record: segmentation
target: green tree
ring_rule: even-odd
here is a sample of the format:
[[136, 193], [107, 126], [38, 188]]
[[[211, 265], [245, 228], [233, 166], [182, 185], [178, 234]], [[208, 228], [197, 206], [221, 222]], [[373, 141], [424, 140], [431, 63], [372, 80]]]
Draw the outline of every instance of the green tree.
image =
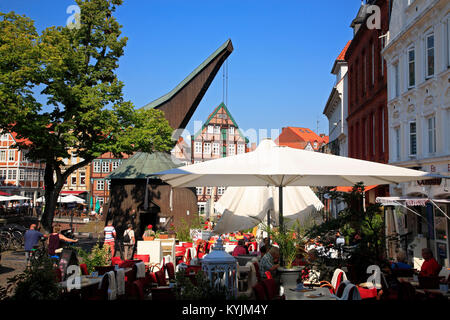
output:
[[[45, 209], [41, 221], [45, 231], [50, 232], [59, 193], [65, 182], [72, 173], [106, 152], [110, 152], [119, 157], [139, 150], [145, 152], [168, 151], [175, 145], [171, 138], [172, 131], [162, 111], [135, 109], [132, 103], [124, 100], [122, 90], [124, 85], [117, 77], [116, 72], [127, 41], [127, 37], [121, 37], [121, 26], [113, 16], [117, 6], [122, 5], [122, 0], [76, 0], [80, 9], [79, 22], [75, 28], [66, 27], [48, 27], [39, 34], [30, 18], [18, 15], [13, 12], [0, 14], [0, 129], [16, 133], [20, 140], [16, 146], [25, 151], [28, 159], [45, 163], [44, 183], [45, 187]], [[71, 152], [84, 160], [67, 168], [62, 160], [70, 157]], [[39, 101], [39, 97], [45, 97], [46, 105]]]

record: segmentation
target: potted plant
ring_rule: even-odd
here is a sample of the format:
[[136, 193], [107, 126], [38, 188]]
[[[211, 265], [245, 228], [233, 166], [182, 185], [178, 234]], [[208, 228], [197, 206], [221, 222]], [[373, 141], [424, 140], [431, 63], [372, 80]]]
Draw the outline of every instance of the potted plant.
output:
[[168, 239], [169, 237], [168, 233], [164, 232], [160, 232], [158, 238], [161, 239]]
[[168, 238], [176, 238], [176, 234], [175, 227], [173, 223], [171, 223], [169, 227], [168, 234]]
[[297, 233], [292, 229], [288, 229], [286, 225], [281, 233], [280, 230], [276, 228], [269, 230], [267, 230], [274, 244], [277, 244], [280, 250], [281, 266], [277, 269], [280, 275], [280, 279], [281, 283], [287, 286], [295, 287], [302, 271], [303, 267], [298, 266], [294, 266], [294, 262], [298, 256], [302, 254], [301, 247], [302, 242]]
[[148, 225], [143, 235], [143, 240], [146, 241], [150, 241], [154, 240], [156, 235], [154, 231], [152, 229], [152, 225]]

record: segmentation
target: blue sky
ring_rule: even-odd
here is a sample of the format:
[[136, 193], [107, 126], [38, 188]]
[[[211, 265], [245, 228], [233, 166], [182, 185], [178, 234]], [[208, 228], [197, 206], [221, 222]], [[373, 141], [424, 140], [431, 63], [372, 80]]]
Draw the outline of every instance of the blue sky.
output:
[[[361, 4], [360, 0], [335, 1], [331, 0], [310, 1], [304, 0], [150, 0], [146, 1], [126, 0], [116, 13], [117, 20], [123, 25], [123, 34], [129, 38], [118, 72], [119, 79], [125, 83], [124, 94], [126, 99], [132, 101], [136, 107], [140, 107], [170, 91], [204, 60], [229, 38], [233, 41], [234, 51], [228, 59], [228, 108], [240, 127], [245, 131], [250, 129], [261, 130], [281, 129], [286, 126], [297, 126], [308, 127], [315, 131], [319, 120], [319, 131], [328, 134], [328, 121], [322, 113], [335, 79], [330, 72], [334, 61], [352, 35], [350, 24]], [[69, 15], [66, 11], [69, 6], [75, 4], [75, 0], [0, 0], [0, 12], [14, 11], [31, 17], [39, 30], [54, 25], [65, 25]], [[221, 69], [193, 116], [187, 128], [193, 135], [193, 121], [205, 121], [210, 112], [223, 101], [223, 82]]]

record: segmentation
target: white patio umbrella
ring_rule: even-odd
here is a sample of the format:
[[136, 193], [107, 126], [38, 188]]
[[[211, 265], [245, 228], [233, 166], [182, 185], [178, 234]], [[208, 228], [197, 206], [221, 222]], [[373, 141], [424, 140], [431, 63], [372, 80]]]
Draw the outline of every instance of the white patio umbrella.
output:
[[10, 196], [0, 196], [0, 202], [6, 201], [10, 201]]
[[31, 200], [31, 198], [18, 195], [13, 195], [7, 198], [10, 198], [7, 200], [12, 201], [27, 200]]
[[253, 152], [217, 159], [160, 172], [152, 175], [159, 175], [162, 180], [176, 187], [225, 186], [274, 186], [279, 188], [280, 218], [280, 226], [283, 226], [283, 187], [290, 186], [352, 186], [361, 181], [364, 185], [393, 184], [411, 181], [435, 178], [437, 175], [421, 171], [362, 160], [291, 148], [283, 146], [277, 146], [272, 140], [266, 139], [260, 143], [257, 149]]
[[85, 200], [81, 198], [77, 197], [73, 195], [66, 195], [68, 196], [59, 197], [58, 202], [63, 203], [85, 203]]
[[[229, 187], [215, 205], [216, 209], [222, 216], [214, 228], [213, 232], [217, 234], [222, 234], [251, 228], [257, 225], [264, 220], [268, 215], [270, 220], [274, 225], [278, 225], [279, 221], [279, 208], [278, 193], [275, 187]], [[308, 187], [298, 186], [300, 187], [286, 187], [284, 190], [283, 216], [289, 221], [286, 225], [292, 225], [297, 219], [300, 223], [314, 212], [320, 210], [324, 207], [322, 203], [312, 190]]]

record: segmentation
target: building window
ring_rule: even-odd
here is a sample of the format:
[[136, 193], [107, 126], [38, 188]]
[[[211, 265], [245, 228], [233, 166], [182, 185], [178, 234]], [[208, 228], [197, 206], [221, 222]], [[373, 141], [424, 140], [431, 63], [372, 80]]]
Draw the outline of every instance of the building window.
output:
[[112, 170], [113, 170], [117, 169], [120, 165], [120, 160], [115, 160], [117, 161], [113, 161], [112, 164]]
[[394, 66], [394, 97], [398, 97], [400, 94], [400, 88], [399, 71], [399, 65], [397, 62]]
[[0, 161], [6, 161], [6, 150], [0, 150]]
[[408, 50], [408, 87], [411, 88], [415, 86], [415, 50], [416, 49], [412, 48]]
[[94, 161], [93, 164], [93, 172], [96, 173], [100, 173], [101, 171], [101, 162], [99, 161]]
[[213, 134], [214, 132], [214, 127], [212, 125], [208, 125], [207, 129], [207, 133], [209, 134]]
[[211, 143], [204, 143], [204, 154], [207, 155], [211, 155]]
[[102, 173], [108, 173], [110, 170], [110, 166], [109, 161], [103, 161], [102, 164]]
[[218, 187], [217, 192], [217, 194], [221, 196], [222, 195], [223, 195], [226, 189], [225, 187]]
[[5, 180], [7, 179], [7, 170], [5, 169], [0, 169], [0, 179]]
[[235, 133], [235, 128], [233, 127], [229, 127], [229, 135], [234, 135]]
[[110, 190], [111, 186], [111, 181], [112, 180], [108, 179], [106, 181], [106, 190]]
[[17, 176], [16, 170], [14, 169], [8, 169], [8, 175], [7, 180], [16, 180]]
[[81, 172], [79, 173], [80, 181], [80, 185], [83, 186], [85, 185], [86, 181], [86, 176], [85, 172]]
[[206, 195], [209, 195], [209, 197], [212, 193], [212, 187], [207, 187], [206, 190]]
[[245, 153], [245, 145], [243, 144], [238, 144], [237, 151], [238, 154], [242, 154]]
[[96, 199], [96, 203], [97, 203], [101, 206], [103, 206], [104, 202], [104, 197], [97, 197]]
[[97, 180], [96, 183], [96, 189], [101, 191], [104, 190], [104, 180]]
[[14, 161], [15, 159], [15, 150], [9, 150], [8, 153], [8, 161]]
[[220, 126], [215, 126], [214, 129], [214, 134], [220, 134]]
[[216, 155], [220, 155], [220, 144], [218, 143], [213, 143], [213, 154]]
[[228, 150], [228, 155], [231, 156], [235, 155], [236, 153], [236, 148], [235, 144], [231, 143], [230, 145], [229, 143]]
[[376, 131], [376, 125], [375, 120], [376, 122], [375, 115], [376, 114], [372, 114], [372, 146], [372, 155], [375, 155], [376, 144], [375, 139], [376, 134], [375, 129]]
[[203, 194], [203, 188], [201, 187], [196, 187], [196, 193], [199, 197], [200, 196]]
[[71, 184], [72, 186], [76, 186], [77, 184], [77, 179], [76, 175], [72, 175], [71, 178]]
[[434, 116], [432, 117], [427, 119], [428, 125], [428, 150], [430, 154], [435, 153], [436, 151], [436, 127], [435, 118]]
[[410, 140], [409, 138], [410, 144], [409, 143], [410, 150], [410, 155], [416, 155], [417, 153], [417, 141], [416, 126], [416, 122], [414, 121], [415, 122], [410, 122], [409, 127], [409, 132]]
[[434, 74], [434, 65], [435, 61], [434, 54], [434, 34], [431, 34], [426, 36], [426, 74], [427, 78], [432, 77]]
[[25, 179], [25, 171], [24, 169], [20, 169], [19, 172], [19, 179], [20, 181], [24, 181]]
[[199, 214], [203, 214], [205, 211], [205, 204], [203, 203], [199, 203], [198, 206], [198, 212]]
[[194, 145], [194, 152], [197, 154], [201, 154], [202, 152], [202, 143], [200, 142], [195, 142]]

